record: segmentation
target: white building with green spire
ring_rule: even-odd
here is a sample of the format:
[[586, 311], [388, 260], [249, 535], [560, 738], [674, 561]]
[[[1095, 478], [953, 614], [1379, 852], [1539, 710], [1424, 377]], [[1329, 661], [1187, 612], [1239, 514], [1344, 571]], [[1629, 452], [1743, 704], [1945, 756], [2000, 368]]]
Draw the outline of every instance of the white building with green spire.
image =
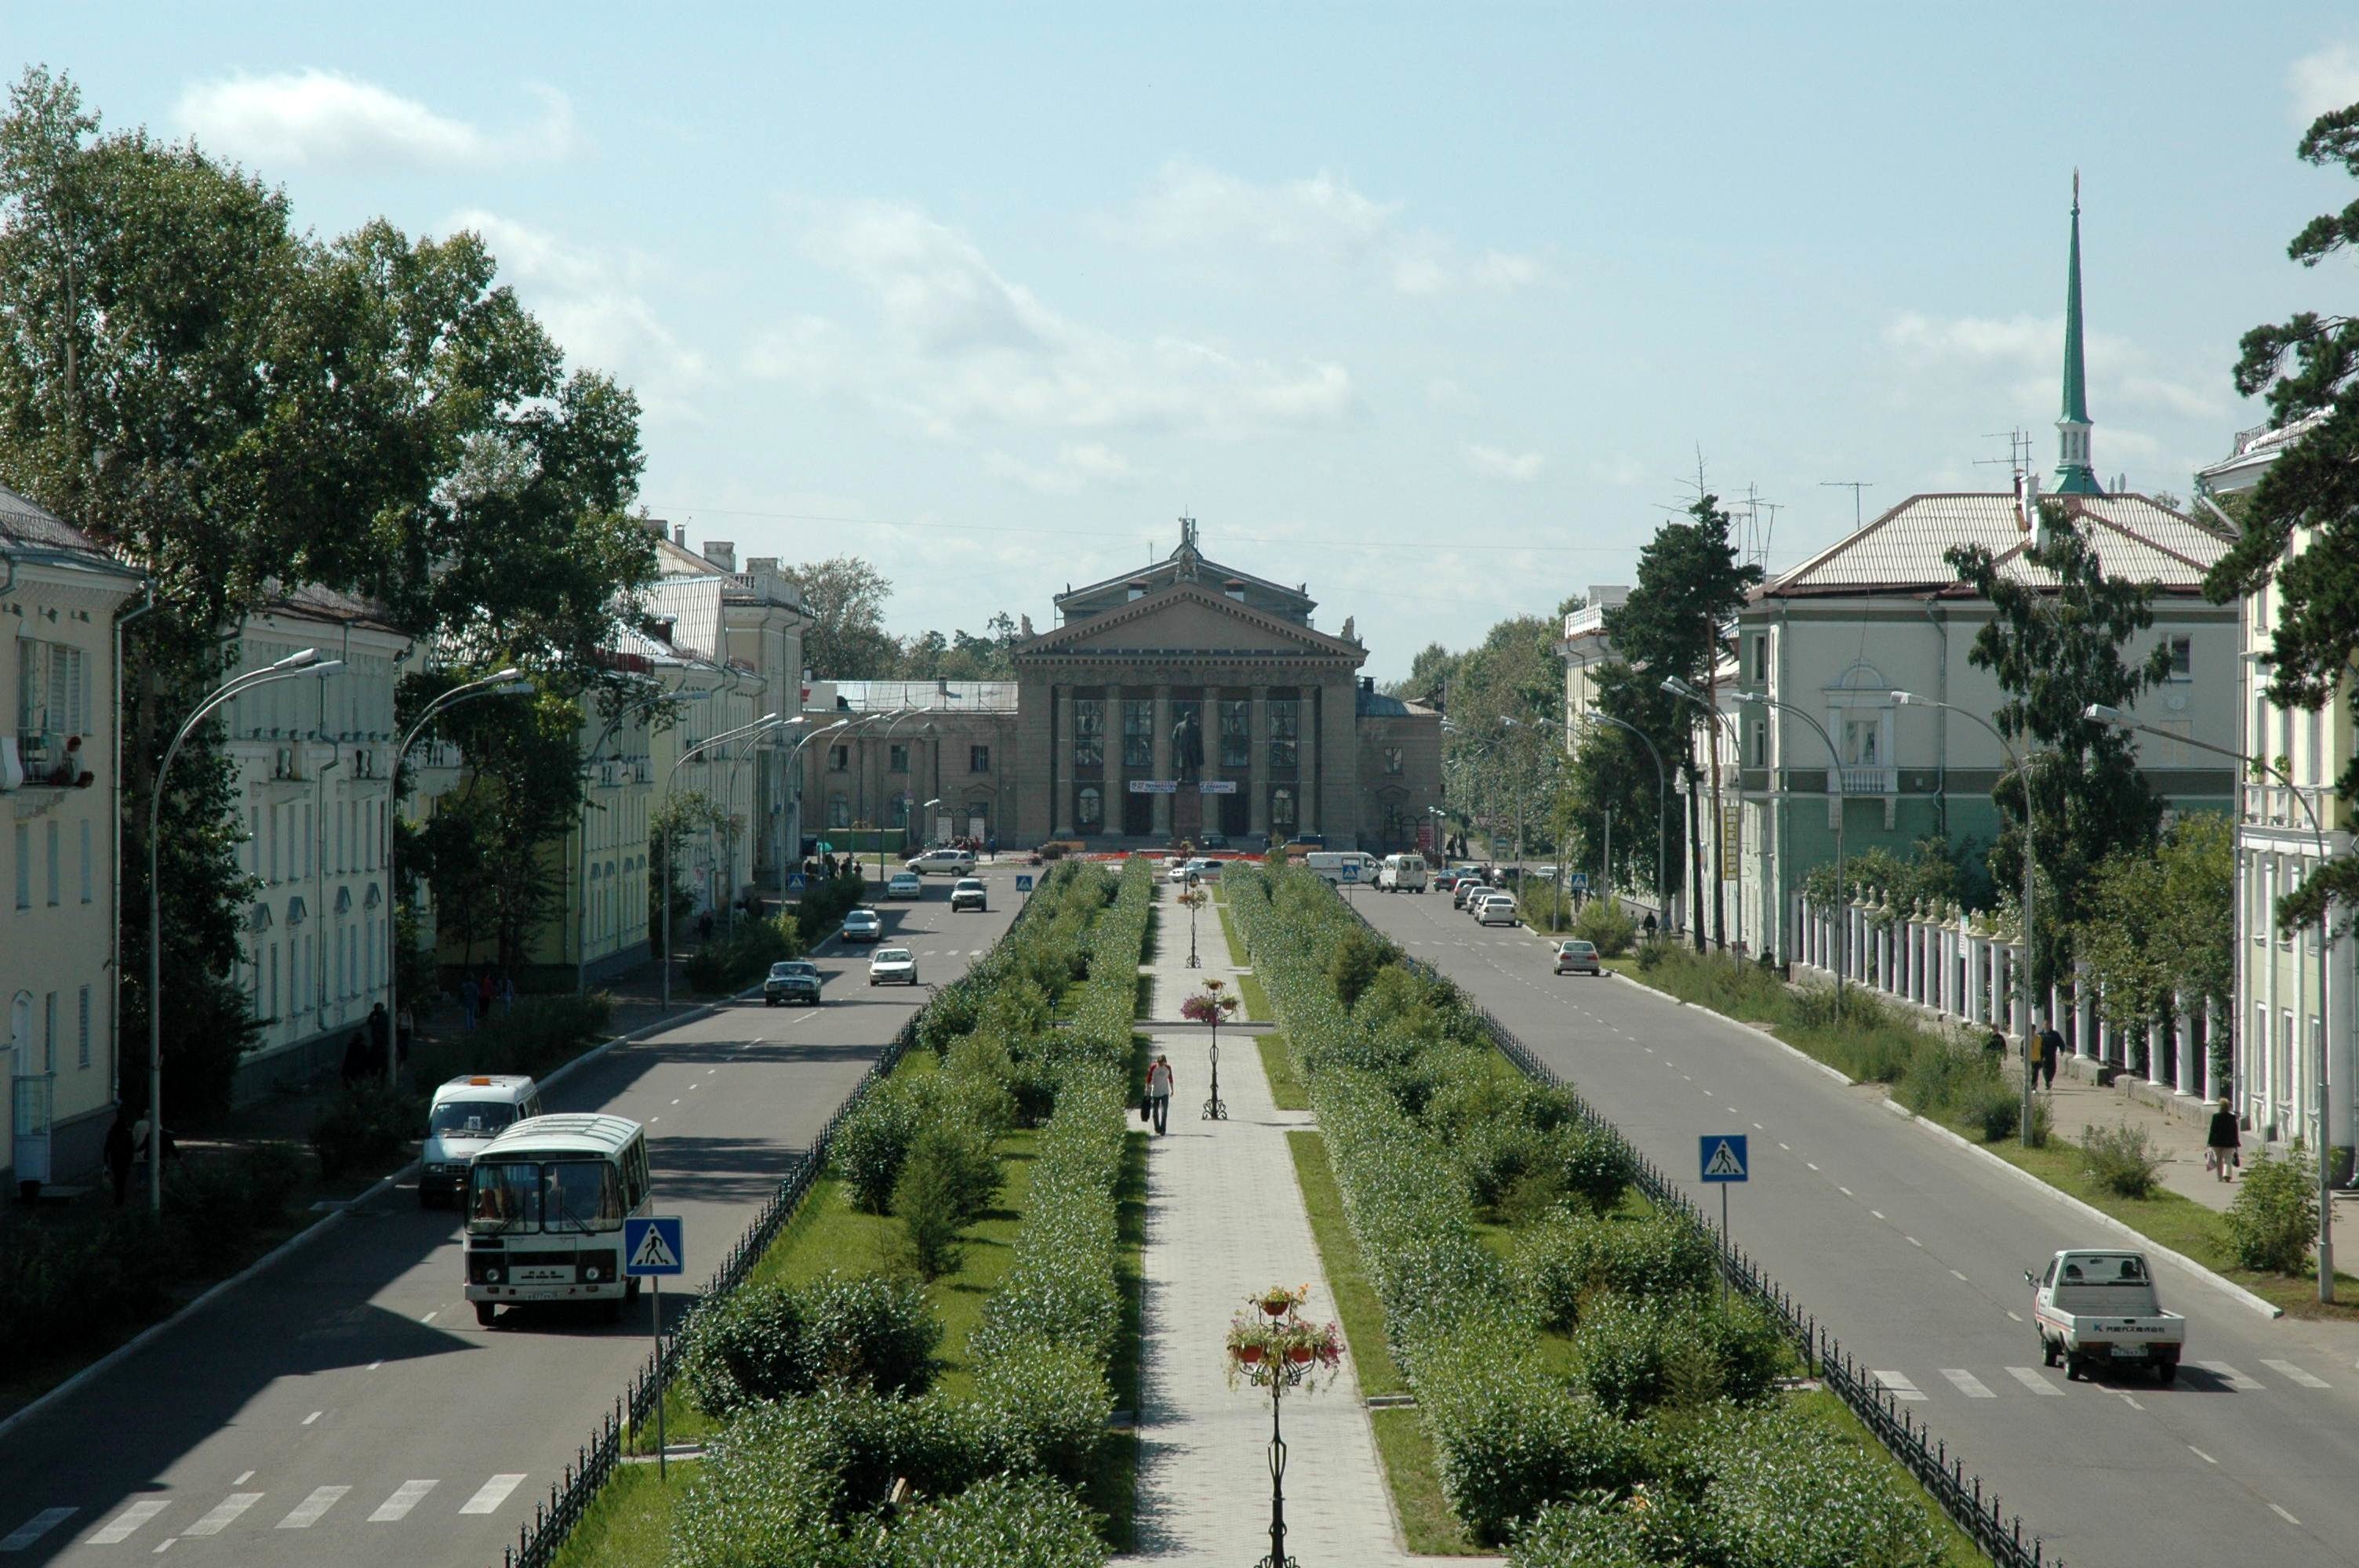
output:
[[2074, 174], [2067, 295], [2061, 408], [2057, 426], [2059, 436], [2059, 460], [2054, 488], [2060, 494], [2094, 496], [2104, 494], [2092, 467], [2090, 438], [2092, 424], [2087, 409], [2082, 313], [2079, 187], [2078, 170]]

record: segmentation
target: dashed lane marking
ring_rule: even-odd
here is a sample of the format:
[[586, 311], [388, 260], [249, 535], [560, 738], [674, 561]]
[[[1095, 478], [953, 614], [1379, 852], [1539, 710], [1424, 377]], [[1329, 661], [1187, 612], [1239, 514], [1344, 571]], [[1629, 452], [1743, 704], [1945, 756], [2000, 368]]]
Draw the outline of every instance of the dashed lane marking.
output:
[[1950, 1271], [1954, 1278], [1962, 1282], [1968, 1282], [1968, 1277], [1959, 1271], [1953, 1269]]
[[277, 1529], [307, 1529], [318, 1521], [331, 1508], [352, 1489], [349, 1486], [319, 1486], [277, 1523]]
[[458, 1511], [462, 1515], [486, 1515], [494, 1512], [525, 1477], [523, 1473], [493, 1475]]
[[316, 1422], [324, 1412], [318, 1410], [306, 1416], [300, 1424], [307, 1427]]
[[2290, 1525], [2299, 1527], [2300, 1521], [2281, 1506], [2272, 1502], [2268, 1505], [2271, 1510]]
[[2214, 1457], [2204, 1451], [2189, 1444], [2190, 1451], [2208, 1464], [2216, 1465], [2218, 1462]]
[[2325, 1380], [2287, 1361], [2264, 1357], [2260, 1363], [2302, 1387], [2323, 1390], [2332, 1386]]
[[1970, 1371], [1963, 1368], [1940, 1368], [1941, 1375], [1962, 1392], [1971, 1399], [1995, 1399], [1995, 1393]]

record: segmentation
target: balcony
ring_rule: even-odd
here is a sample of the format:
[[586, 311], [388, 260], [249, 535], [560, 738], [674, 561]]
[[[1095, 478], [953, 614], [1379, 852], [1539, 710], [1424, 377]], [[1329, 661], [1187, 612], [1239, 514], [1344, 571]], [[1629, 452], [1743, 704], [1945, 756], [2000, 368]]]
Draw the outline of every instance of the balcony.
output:
[[1841, 791], [1847, 795], [1892, 795], [1897, 793], [1897, 768], [1886, 766], [1847, 766], [1841, 769]]
[[1602, 630], [1606, 606], [1593, 604], [1570, 613], [1563, 620], [1563, 637], [1568, 640], [1579, 635]]

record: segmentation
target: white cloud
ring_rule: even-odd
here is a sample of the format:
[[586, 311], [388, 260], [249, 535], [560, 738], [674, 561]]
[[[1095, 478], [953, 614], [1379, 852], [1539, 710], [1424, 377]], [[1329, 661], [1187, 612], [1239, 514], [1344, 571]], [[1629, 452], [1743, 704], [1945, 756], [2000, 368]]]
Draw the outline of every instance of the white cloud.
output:
[[1472, 471], [1484, 477], [1527, 483], [1537, 479], [1546, 465], [1546, 458], [1538, 452], [1512, 452], [1497, 447], [1477, 443], [1467, 443], [1461, 450]]
[[175, 110], [179, 121], [202, 145], [271, 168], [324, 165], [375, 167], [406, 164], [452, 165], [562, 157], [577, 144], [571, 104], [564, 94], [542, 86], [527, 90], [540, 102], [538, 119], [506, 131], [491, 134], [382, 87], [337, 72], [310, 70], [259, 76], [240, 75], [192, 84], [183, 91]]
[[2346, 44], [2329, 47], [2295, 60], [2288, 70], [2288, 86], [2291, 100], [2289, 110], [2294, 122], [2304, 128], [2323, 114], [2359, 103], [2359, 49]]
[[1277, 363], [1178, 335], [1130, 340], [1069, 319], [999, 272], [971, 239], [911, 207], [882, 201], [812, 209], [804, 244], [813, 258], [849, 279], [876, 309], [876, 340], [862, 342], [842, 327], [804, 318], [757, 337], [747, 362], [752, 373], [865, 392], [879, 404], [902, 409], [937, 438], [955, 438], [973, 424], [1079, 433], [1156, 429], [1232, 439], [1334, 425], [1354, 415], [1359, 404], [1350, 373], [1334, 362]]
[[1081, 443], [1061, 446], [1053, 460], [1046, 465], [1033, 466], [1003, 452], [991, 452], [984, 460], [984, 470], [995, 477], [1008, 479], [1044, 495], [1074, 493], [1093, 483], [1129, 484], [1140, 476], [1131, 463], [1119, 453], [1100, 443]]
[[[1882, 332], [1885, 344], [1916, 366], [1983, 370], [2006, 376], [2006, 394], [2017, 405], [2033, 406], [2055, 400], [2061, 373], [2064, 331], [2062, 316], [2018, 315], [2011, 318], [1936, 317], [1908, 310], [1896, 315]], [[2085, 338], [2092, 404], [2102, 422], [2104, 405], [2160, 407], [2184, 416], [2217, 419], [2229, 412], [2225, 397], [2204, 390], [2209, 382], [2175, 378], [2156, 364], [2155, 356], [2133, 339], [2093, 331]]]
[[1405, 203], [1375, 201], [1328, 170], [1305, 178], [1259, 184], [1182, 159], [1166, 163], [1130, 211], [1103, 225], [1113, 236], [1153, 249], [1223, 254], [1249, 248], [1306, 256], [1322, 265], [1365, 271], [1402, 296], [1429, 297], [1469, 286], [1501, 291], [1538, 282], [1542, 269], [1536, 258], [1492, 250], [1469, 263], [1448, 238], [1402, 225]]

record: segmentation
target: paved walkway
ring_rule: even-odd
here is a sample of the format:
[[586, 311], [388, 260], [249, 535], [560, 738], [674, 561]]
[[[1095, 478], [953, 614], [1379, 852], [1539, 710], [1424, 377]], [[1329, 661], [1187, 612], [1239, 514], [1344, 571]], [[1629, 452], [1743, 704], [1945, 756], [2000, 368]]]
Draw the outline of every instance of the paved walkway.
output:
[[[1231, 1316], [1248, 1295], [1272, 1284], [1310, 1284], [1309, 1316], [1335, 1315], [1294, 1173], [1285, 1130], [1310, 1125], [1307, 1113], [1277, 1111], [1251, 1039], [1224, 1036], [1219, 1065], [1227, 1121], [1201, 1120], [1211, 1066], [1205, 1031], [1154, 1033], [1151, 1048], [1169, 1056], [1177, 1079], [1169, 1136], [1151, 1141], [1144, 1270], [1146, 1347], [1137, 1520], [1140, 1552], [1122, 1563], [1244, 1565], [1267, 1553], [1269, 1402], [1266, 1391], [1226, 1386], [1223, 1344]], [[1288, 1549], [1306, 1563], [1382, 1564], [1413, 1563], [1401, 1548], [1350, 1354], [1340, 1377], [1312, 1396], [1286, 1398]], [[1160, 938], [1152, 977], [1152, 1016], [1176, 1017], [1181, 1000], [1210, 976], [1235, 981], [1216, 926], [1200, 945], [1203, 968], [1188, 970], [1185, 915], [1164, 883], [1158, 891]]]

